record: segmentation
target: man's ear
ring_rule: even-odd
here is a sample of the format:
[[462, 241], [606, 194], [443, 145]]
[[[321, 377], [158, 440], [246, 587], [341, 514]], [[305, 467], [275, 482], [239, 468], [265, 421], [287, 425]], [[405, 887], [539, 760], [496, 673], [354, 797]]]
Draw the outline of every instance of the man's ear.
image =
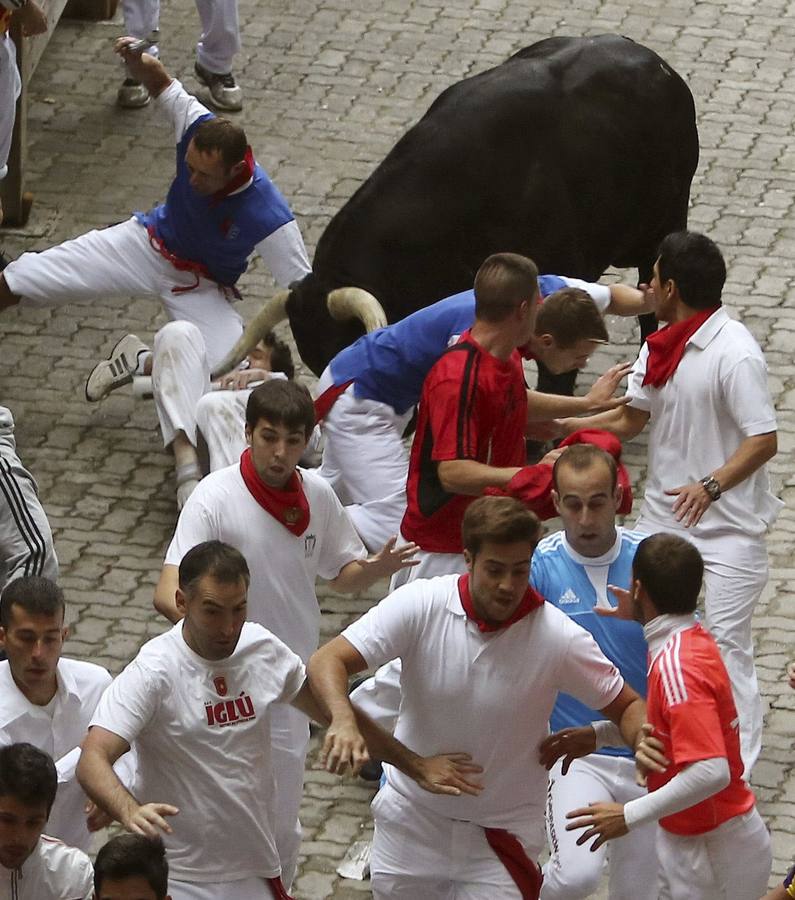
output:
[[474, 559], [474, 555], [468, 550], [464, 548], [463, 554], [468, 571], [471, 572]]
[[184, 616], [186, 611], [187, 601], [186, 595], [181, 588], [177, 587], [175, 595], [175, 604], [178, 611]]
[[0, 626], [0, 644], [5, 648], [6, 638], [6, 629], [2, 626]]
[[560, 498], [558, 492], [553, 488], [550, 493], [551, 498], [555, 509], [560, 514]]
[[252, 430], [247, 422], [244, 429], [244, 432], [247, 444], [250, 447], [252, 443]]
[[229, 180], [230, 180], [240, 175], [247, 167], [246, 160], [241, 160], [241, 161], [233, 165], [229, 171]]
[[623, 499], [624, 493], [623, 487], [621, 484], [617, 484], [614, 493], [614, 503], [617, 511], [620, 507]]

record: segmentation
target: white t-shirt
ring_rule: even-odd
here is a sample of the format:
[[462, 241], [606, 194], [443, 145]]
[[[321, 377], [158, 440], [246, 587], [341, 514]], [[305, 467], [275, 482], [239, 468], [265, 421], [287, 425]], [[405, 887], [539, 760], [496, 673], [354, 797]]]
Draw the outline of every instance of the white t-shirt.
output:
[[8, 870], [0, 864], [0, 900], [90, 900], [93, 896], [93, 868], [88, 856], [80, 850], [66, 846], [60, 841], [42, 834], [35, 849], [18, 870]]
[[[630, 406], [650, 413], [648, 472], [641, 516], [668, 529], [683, 527], [676, 523], [671, 508], [675, 498], [663, 492], [701, 479], [723, 465], [745, 438], [776, 431], [776, 417], [767, 383], [767, 368], [761, 349], [748, 330], [721, 307], [694, 333], [673, 376], [660, 388], [642, 385], [648, 358], [648, 347], [644, 345], [629, 377], [627, 396], [631, 397]], [[708, 508], [699, 524], [687, 530], [695, 536], [731, 531], [761, 536], [773, 522], [783, 504], [771, 493], [766, 467], [762, 467], [740, 484], [729, 490]]]
[[182, 622], [146, 644], [105, 693], [91, 722], [138, 744], [138, 801], [173, 803], [181, 812], [170, 821], [174, 834], [164, 836], [172, 875], [179, 880], [202, 882], [233, 881], [254, 876], [275, 877], [281, 870], [273, 838], [272, 805], [273, 785], [270, 732], [270, 705], [293, 700], [305, 680], [305, 669], [300, 659], [272, 634], [258, 624], [246, 622], [234, 653], [225, 660], [207, 661], [193, 652], [182, 637]]
[[542, 827], [548, 774], [538, 761], [538, 745], [548, 732], [548, 721], [559, 690], [571, 694], [590, 707], [601, 710], [619, 695], [624, 682], [616, 668], [605, 658], [590, 634], [548, 603], [505, 630], [483, 634], [464, 612], [458, 593], [458, 574], [413, 582], [395, 591], [342, 633], [372, 668], [396, 658], [402, 659], [401, 704], [395, 736], [410, 749], [424, 756], [448, 752], [466, 752], [485, 770], [480, 777], [485, 787], [478, 797], [463, 795], [456, 797], [431, 794], [391, 766], [386, 767], [388, 782], [399, 793], [443, 816], [526, 833], [529, 828]]
[[367, 552], [332, 488], [315, 472], [299, 469], [310, 510], [310, 522], [303, 534], [297, 537], [259, 505], [243, 482], [238, 463], [210, 474], [200, 482], [181, 512], [174, 536], [166, 554], [165, 563], [178, 566], [187, 551], [203, 541], [218, 539], [238, 549], [248, 561], [251, 577], [248, 599], [248, 619], [263, 625], [280, 638], [306, 662], [317, 648], [319, 639], [320, 611], [315, 591], [315, 578], [334, 579], [348, 562], [367, 556]]
[[[79, 746], [84, 738], [91, 718], [102, 694], [111, 682], [111, 676], [103, 667], [87, 662], [61, 658], [57, 668], [57, 691], [51, 703], [46, 708], [31, 703], [19, 689], [13, 679], [8, 660], [0, 662], [0, 746], [27, 741], [49, 755], [57, 762]], [[69, 766], [69, 777], [63, 777], [60, 769], [58, 791], [47, 825], [47, 832], [67, 844], [87, 851], [92, 840], [86, 826], [84, 808], [87, 798], [74, 776], [74, 766]]]

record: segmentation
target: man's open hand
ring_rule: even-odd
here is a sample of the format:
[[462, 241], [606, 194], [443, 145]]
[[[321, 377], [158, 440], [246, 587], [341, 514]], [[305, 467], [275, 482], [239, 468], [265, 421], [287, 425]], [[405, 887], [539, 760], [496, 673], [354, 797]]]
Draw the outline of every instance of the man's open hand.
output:
[[582, 829], [587, 829], [577, 840], [577, 845], [581, 846], [592, 838], [596, 838], [590, 848], [592, 852], [598, 849], [608, 840], [626, 835], [628, 831], [624, 817], [624, 804], [612, 803], [594, 803], [584, 808], [580, 808], [567, 813], [566, 818], [572, 820], [566, 827], [567, 831]]
[[565, 728], [546, 737], [539, 745], [539, 762], [549, 771], [558, 759], [563, 757], [562, 774], [566, 775], [571, 764], [575, 759], [580, 758], [596, 750], [596, 734], [594, 728], [589, 725], [584, 727], [570, 728]]
[[470, 755], [465, 753], [447, 753], [429, 757], [419, 757], [408, 774], [425, 790], [433, 793], [457, 796], [461, 793], [476, 796], [482, 791], [483, 786], [480, 782], [472, 780], [471, 776], [482, 773], [482, 767], [473, 763]]

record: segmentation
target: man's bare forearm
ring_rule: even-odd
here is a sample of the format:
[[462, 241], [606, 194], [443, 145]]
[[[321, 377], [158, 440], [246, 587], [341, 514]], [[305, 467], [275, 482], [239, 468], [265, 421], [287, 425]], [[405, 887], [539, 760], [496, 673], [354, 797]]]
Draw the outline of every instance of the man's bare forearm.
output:
[[123, 825], [127, 823], [139, 805], [136, 800], [120, 781], [108, 759], [99, 751], [89, 748], [83, 748], [76, 772], [78, 781], [89, 798], [98, 806]]

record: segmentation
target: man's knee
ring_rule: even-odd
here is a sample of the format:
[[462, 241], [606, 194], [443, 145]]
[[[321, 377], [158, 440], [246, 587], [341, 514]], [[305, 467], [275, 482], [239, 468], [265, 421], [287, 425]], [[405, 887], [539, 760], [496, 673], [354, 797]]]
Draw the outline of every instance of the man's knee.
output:
[[156, 334], [154, 340], [154, 353], [156, 357], [160, 354], [184, 349], [190, 347], [199, 352], [205, 353], [205, 343], [201, 331], [195, 324], [182, 320], [175, 320], [164, 325]]

